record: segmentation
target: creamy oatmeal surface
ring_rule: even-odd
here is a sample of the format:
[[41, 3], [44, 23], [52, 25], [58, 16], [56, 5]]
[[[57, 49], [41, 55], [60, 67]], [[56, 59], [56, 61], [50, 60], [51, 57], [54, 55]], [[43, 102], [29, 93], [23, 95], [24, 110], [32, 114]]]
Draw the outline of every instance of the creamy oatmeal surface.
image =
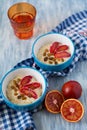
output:
[[[21, 93], [20, 94], [19, 88], [20, 80], [23, 78], [20, 76], [15, 77], [13, 80], [10, 81], [7, 87], [7, 89], [6, 93], [9, 100], [14, 103], [19, 105], [30, 104], [36, 100], [35, 98], [31, 97], [29, 97]], [[38, 87], [40, 88], [34, 89], [34, 90], [38, 97], [39, 98], [42, 94], [42, 87]], [[36, 81], [37, 80], [33, 77], [31, 81], [32, 82]]]
[[[48, 64], [55, 64], [53, 65], [58, 64], [59, 64], [64, 62], [68, 60], [68, 58], [58, 58], [58, 59], [54, 57], [54, 55], [50, 53], [50, 50], [49, 52], [51, 44], [46, 44], [42, 46], [39, 50], [37, 54], [37, 58], [42, 62]], [[70, 52], [69, 49], [68, 52]]]

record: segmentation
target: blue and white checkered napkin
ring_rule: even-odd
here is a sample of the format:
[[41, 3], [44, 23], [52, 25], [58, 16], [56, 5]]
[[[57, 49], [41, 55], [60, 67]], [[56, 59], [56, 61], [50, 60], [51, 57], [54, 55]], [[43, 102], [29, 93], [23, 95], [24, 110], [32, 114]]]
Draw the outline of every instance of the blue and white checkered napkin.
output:
[[[73, 61], [70, 66], [63, 70], [64, 71], [58, 72], [52, 72], [44, 71], [37, 66], [34, 62], [33, 58], [30, 58], [23, 61], [17, 64], [15, 67], [24, 66], [29, 66], [33, 67], [37, 69], [46, 77], [50, 76], [48, 75], [53, 75], [64, 76], [68, 74], [73, 70], [76, 65], [77, 62], [81, 60], [86, 60], [87, 58], [87, 11], [84, 11], [77, 13], [73, 15], [66, 19], [61, 23], [54, 29], [51, 31], [57, 33], [61, 33], [68, 36], [74, 43], [75, 45], [75, 53]], [[32, 116], [32, 112], [21, 112], [17, 112], [7, 107], [4, 103], [1, 97], [0, 99], [0, 130], [26, 130], [28, 127], [28, 130], [36, 130], [36, 128], [33, 121]], [[36, 108], [33, 112], [38, 112], [36, 111], [40, 109], [40, 107], [38, 108]]]

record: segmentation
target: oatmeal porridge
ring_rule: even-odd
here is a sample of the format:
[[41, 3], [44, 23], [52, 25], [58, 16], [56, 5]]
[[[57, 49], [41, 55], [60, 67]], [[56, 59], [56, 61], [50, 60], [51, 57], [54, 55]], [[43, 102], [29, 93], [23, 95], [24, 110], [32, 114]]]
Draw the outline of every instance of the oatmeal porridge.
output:
[[19, 76], [15, 77], [14, 79], [10, 81], [7, 87], [7, 89], [6, 93], [9, 100], [15, 104], [22, 105], [26, 104], [30, 104], [32, 103], [42, 95], [42, 87], [40, 83], [33, 77], [30, 75], [28, 76], [23, 77]]
[[39, 50], [37, 54], [37, 58], [42, 62], [48, 64], [53, 64], [53, 65], [62, 63], [68, 60], [71, 55], [70, 52], [69, 46], [67, 45], [62, 45], [64, 44], [57, 42], [55, 42], [51, 44], [46, 44], [42, 46]]

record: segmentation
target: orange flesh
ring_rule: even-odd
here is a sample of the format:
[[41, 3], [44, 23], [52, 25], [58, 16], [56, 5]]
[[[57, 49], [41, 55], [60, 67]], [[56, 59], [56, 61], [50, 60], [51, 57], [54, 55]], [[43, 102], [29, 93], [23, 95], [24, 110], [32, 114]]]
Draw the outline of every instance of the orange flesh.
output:
[[63, 96], [62, 95], [59, 91], [55, 90], [55, 91], [48, 92], [48, 93], [45, 99], [45, 105], [48, 111], [52, 112], [53, 113], [59, 113], [60, 112], [60, 108], [64, 100]]
[[82, 117], [84, 112], [84, 109], [82, 105], [78, 100], [73, 99], [69, 99], [67, 100], [62, 104], [61, 109], [61, 113], [64, 119], [70, 122], [75, 122], [79, 121]]

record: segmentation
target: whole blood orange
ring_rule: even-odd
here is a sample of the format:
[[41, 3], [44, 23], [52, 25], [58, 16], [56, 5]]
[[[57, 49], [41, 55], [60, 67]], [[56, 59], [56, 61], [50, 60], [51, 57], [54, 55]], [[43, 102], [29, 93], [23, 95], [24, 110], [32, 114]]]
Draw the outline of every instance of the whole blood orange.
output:
[[62, 94], [64, 95], [65, 99], [73, 98], [77, 99], [80, 98], [80, 97], [82, 93], [82, 88], [80, 83], [76, 81], [72, 80], [71, 80], [69, 81], [68, 81], [65, 83], [64, 84], [62, 87]]
[[79, 100], [75, 99], [69, 99], [65, 100], [61, 106], [61, 114], [64, 119], [69, 122], [79, 122], [77, 121], [81, 120], [82, 116], [83, 118], [84, 112], [84, 108], [82, 104]]
[[51, 90], [53, 91], [49, 91], [46, 96], [45, 99], [45, 103], [46, 109], [50, 112], [55, 114], [60, 112], [60, 108], [64, 100], [64, 98], [62, 94], [57, 90]]

